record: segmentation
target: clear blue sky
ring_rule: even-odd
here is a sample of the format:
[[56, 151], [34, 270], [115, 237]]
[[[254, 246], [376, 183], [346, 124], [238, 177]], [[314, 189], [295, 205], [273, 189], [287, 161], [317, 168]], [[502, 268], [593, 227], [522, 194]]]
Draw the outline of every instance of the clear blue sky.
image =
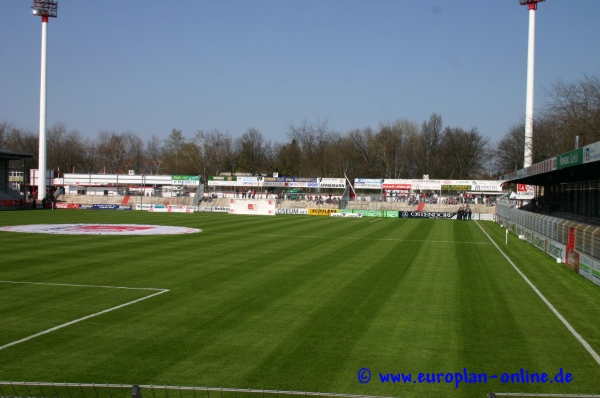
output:
[[[516, 0], [164, 0], [59, 0], [58, 19], [51, 19], [48, 28], [48, 126], [59, 121], [89, 137], [96, 137], [100, 131], [135, 132], [145, 141], [154, 134], [166, 139], [172, 128], [181, 129], [188, 139], [198, 130], [218, 129], [237, 137], [251, 127], [258, 129], [268, 141], [287, 141], [288, 124], [327, 119], [331, 129], [343, 133], [355, 128], [377, 127], [379, 123], [405, 117], [420, 124], [434, 112], [442, 115], [444, 126], [475, 128], [495, 142], [524, 117], [526, 89], [528, 10]], [[537, 10], [536, 71], [536, 109], [546, 102], [545, 90], [558, 79], [574, 83], [586, 74], [597, 75], [600, 71], [600, 0], [546, 0]], [[0, 121], [8, 121], [21, 128], [37, 132], [39, 120], [41, 18], [32, 16], [30, 0], [1, 0], [0, 5]]]

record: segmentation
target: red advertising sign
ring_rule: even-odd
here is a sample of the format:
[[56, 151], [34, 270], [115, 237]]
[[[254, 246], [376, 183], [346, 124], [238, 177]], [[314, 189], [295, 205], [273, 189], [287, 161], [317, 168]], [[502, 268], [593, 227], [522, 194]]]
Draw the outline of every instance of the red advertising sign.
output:
[[396, 190], [411, 190], [412, 188], [412, 184], [387, 184], [385, 183], [382, 185], [383, 189]]

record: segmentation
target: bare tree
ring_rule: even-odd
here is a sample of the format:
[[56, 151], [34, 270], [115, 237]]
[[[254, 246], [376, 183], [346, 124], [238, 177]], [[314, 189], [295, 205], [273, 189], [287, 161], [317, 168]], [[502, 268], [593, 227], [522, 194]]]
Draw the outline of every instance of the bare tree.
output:
[[164, 150], [161, 139], [154, 134], [148, 141], [146, 146], [145, 157], [148, 160], [151, 174], [160, 174], [165, 155]]
[[260, 173], [265, 160], [265, 154], [262, 134], [257, 129], [249, 128], [236, 142], [237, 151], [239, 156], [238, 161], [238, 166], [241, 171], [249, 172], [253, 175], [256, 175]]
[[62, 170], [62, 172], [70, 172], [74, 169], [84, 169], [86, 166], [86, 142], [77, 130], [68, 131], [65, 123], [58, 123], [49, 128], [47, 134], [47, 164], [49, 169]]
[[181, 171], [181, 165], [183, 153], [182, 152], [183, 147], [186, 142], [185, 138], [180, 130], [173, 128], [168, 138], [164, 141], [165, 159], [165, 163], [166, 171], [173, 174], [179, 174]]
[[126, 149], [124, 137], [113, 131], [103, 131], [99, 133], [99, 139], [96, 147], [97, 153], [97, 158], [100, 168], [108, 173], [122, 173], [129, 166], [126, 162]]
[[483, 167], [486, 159], [490, 154], [489, 139], [482, 136], [475, 127], [469, 131], [459, 128], [454, 128], [446, 127], [443, 132], [442, 141], [441, 159], [444, 165], [444, 173], [439, 175], [441, 178], [462, 179], [469, 179], [477, 177], [484, 173]]
[[568, 83], [558, 80], [547, 92], [551, 99], [545, 108], [544, 115], [552, 119], [560, 133], [556, 138], [562, 153], [573, 149], [576, 135], [580, 137], [580, 147], [600, 140], [600, 77], [584, 75], [583, 79], [574, 83]]

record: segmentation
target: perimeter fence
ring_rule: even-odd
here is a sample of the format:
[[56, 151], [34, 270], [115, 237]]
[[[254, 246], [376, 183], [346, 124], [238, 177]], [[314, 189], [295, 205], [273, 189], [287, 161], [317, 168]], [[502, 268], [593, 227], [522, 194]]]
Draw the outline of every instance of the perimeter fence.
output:
[[527, 397], [550, 398], [560, 397], [565, 398], [572, 397], [585, 398], [596, 398], [600, 397], [600, 395], [592, 394], [555, 394], [533, 393], [496, 393], [492, 392], [487, 395], [487, 398], [506, 397]]
[[0, 381], [0, 398], [130, 398], [245, 398], [294, 398], [299, 396], [305, 397], [342, 398], [390, 398], [388, 397], [316, 392], [227, 388], [197, 387], [118, 384], [98, 384], [64, 383], [22, 382], [8, 382]]

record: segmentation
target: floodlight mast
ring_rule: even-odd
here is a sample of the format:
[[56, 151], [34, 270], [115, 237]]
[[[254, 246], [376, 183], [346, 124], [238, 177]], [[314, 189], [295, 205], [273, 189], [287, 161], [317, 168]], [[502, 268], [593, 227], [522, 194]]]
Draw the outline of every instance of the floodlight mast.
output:
[[38, 167], [39, 171], [38, 176], [38, 184], [37, 199], [42, 200], [46, 195], [46, 173], [47, 161], [46, 156], [47, 152], [46, 147], [46, 124], [47, 114], [46, 97], [47, 57], [47, 26], [49, 17], [57, 18], [58, 0], [34, 0], [32, 8], [34, 16], [41, 16], [42, 20], [42, 34], [41, 57], [41, 73], [40, 96], [40, 109], [39, 138]]
[[526, 108], [525, 123], [524, 159], [524, 168], [531, 166], [533, 161], [532, 149], [533, 147], [533, 125], [534, 103], [534, 77], [535, 55], [535, 12], [537, 9], [537, 3], [545, 1], [546, 0], [520, 0], [520, 5], [527, 5], [529, 12], [529, 24], [527, 78]]

